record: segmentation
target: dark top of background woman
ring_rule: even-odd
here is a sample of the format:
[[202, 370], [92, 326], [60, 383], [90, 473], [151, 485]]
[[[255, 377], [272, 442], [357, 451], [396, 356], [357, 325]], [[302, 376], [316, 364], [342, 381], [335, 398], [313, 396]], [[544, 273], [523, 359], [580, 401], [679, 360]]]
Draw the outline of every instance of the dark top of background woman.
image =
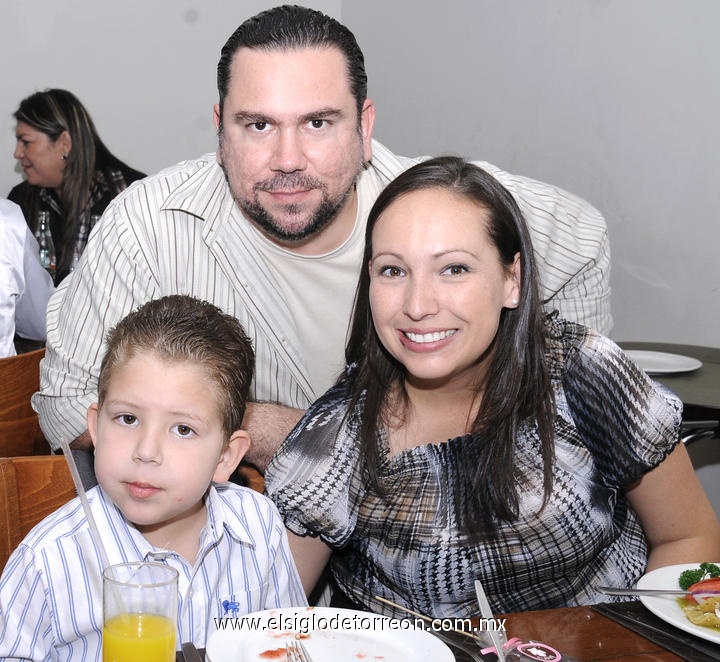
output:
[[48, 89], [31, 95], [21, 101], [15, 114], [17, 143], [14, 155], [21, 163], [27, 180], [10, 190], [8, 198], [19, 205], [31, 230], [36, 231], [38, 211], [48, 211], [50, 215], [50, 229], [57, 256], [56, 284], [60, 282], [72, 269], [73, 263], [85, 248], [90, 228], [91, 216], [102, 214], [112, 199], [134, 181], [143, 178], [145, 174], [130, 167], [112, 154], [100, 138], [89, 114], [83, 105], [71, 92], [60, 89]]

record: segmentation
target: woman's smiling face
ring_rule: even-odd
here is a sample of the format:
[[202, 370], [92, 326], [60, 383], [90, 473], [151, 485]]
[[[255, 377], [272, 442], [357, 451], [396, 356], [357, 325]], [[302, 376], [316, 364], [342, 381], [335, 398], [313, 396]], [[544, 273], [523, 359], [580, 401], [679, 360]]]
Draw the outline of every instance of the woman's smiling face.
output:
[[406, 380], [419, 387], [466, 386], [472, 388], [482, 381], [503, 307], [516, 307], [520, 281], [519, 254], [510, 270], [503, 265], [498, 251], [487, 233], [488, 212], [474, 201], [445, 189], [429, 188], [406, 193], [390, 204], [379, 217], [372, 231], [372, 255], [370, 265], [370, 303], [375, 329], [383, 345], [406, 369]]

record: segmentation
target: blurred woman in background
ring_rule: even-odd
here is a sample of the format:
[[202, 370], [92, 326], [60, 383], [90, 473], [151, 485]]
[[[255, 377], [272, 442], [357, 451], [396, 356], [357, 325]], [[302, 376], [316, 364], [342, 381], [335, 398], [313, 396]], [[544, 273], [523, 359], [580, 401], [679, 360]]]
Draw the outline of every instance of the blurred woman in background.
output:
[[17, 142], [14, 156], [22, 165], [26, 180], [12, 189], [8, 197], [22, 208], [26, 220], [32, 231], [36, 230], [38, 211], [50, 212], [50, 229], [57, 256], [56, 284], [60, 282], [72, 269], [86, 245], [92, 216], [101, 215], [112, 199], [134, 181], [143, 178], [144, 174], [131, 168], [114, 156], [100, 139], [90, 115], [75, 95], [63, 89], [48, 89], [23, 99], [15, 113]]

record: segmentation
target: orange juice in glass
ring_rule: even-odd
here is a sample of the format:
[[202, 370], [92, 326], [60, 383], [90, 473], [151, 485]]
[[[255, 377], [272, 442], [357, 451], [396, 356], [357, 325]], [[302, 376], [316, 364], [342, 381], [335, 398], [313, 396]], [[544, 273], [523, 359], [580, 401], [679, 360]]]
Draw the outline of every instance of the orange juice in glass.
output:
[[136, 662], [143, 660], [158, 662], [174, 662], [176, 647], [176, 630], [178, 574], [174, 568], [158, 563], [134, 562], [107, 567], [103, 574], [103, 608], [104, 612], [103, 641], [103, 662]]

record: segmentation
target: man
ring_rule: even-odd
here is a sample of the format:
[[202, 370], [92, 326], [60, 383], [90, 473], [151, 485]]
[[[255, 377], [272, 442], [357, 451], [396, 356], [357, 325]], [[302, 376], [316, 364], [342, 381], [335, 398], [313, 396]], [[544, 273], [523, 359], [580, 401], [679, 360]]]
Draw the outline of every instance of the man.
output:
[[[308, 405], [330, 385], [343, 366], [343, 346], [362, 254], [366, 215], [384, 185], [418, 160], [397, 156], [371, 138], [376, 110], [366, 94], [365, 60], [351, 32], [333, 19], [309, 8], [282, 6], [261, 13], [242, 24], [224, 46], [218, 66], [219, 101], [214, 111], [219, 140], [218, 153], [177, 165], [135, 184], [109, 207], [91, 239], [73, 278], [63, 283], [49, 305], [47, 357], [43, 365], [41, 390], [33, 399], [44, 431], [54, 448], [64, 439], [77, 448], [88, 447], [84, 412], [94, 399], [105, 331], [141, 302], [180, 292], [210, 301], [238, 318], [253, 341], [258, 366], [245, 426], [254, 442], [248, 457], [261, 469]], [[548, 309], [603, 331], [609, 330], [609, 250], [605, 223], [598, 212], [581, 200], [551, 186], [508, 174], [486, 163], [481, 163], [514, 194], [532, 229]]]

